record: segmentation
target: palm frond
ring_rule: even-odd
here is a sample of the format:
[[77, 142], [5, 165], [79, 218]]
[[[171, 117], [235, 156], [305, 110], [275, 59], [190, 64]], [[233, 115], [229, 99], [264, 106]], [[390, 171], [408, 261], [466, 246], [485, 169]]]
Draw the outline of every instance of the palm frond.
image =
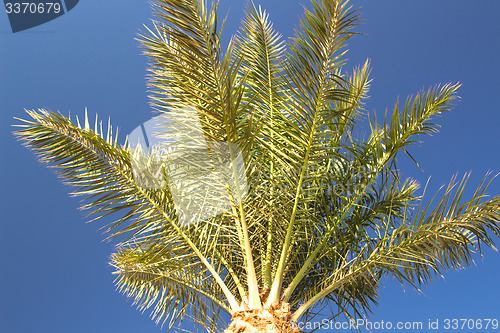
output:
[[337, 290], [342, 290], [345, 286], [362, 281], [369, 282], [380, 274], [395, 276], [401, 281], [416, 287], [420, 284], [429, 282], [432, 276], [440, 273], [442, 269], [449, 268], [457, 269], [469, 264], [473, 253], [481, 251], [481, 243], [493, 248], [493, 242], [490, 233], [500, 236], [500, 195], [484, 202], [486, 188], [489, 182], [485, 180], [477, 189], [473, 198], [463, 203], [461, 199], [468, 178], [464, 178], [456, 187], [453, 179], [431, 212], [432, 202], [412, 215], [408, 209], [399, 226], [395, 227], [393, 223], [386, 220], [374, 229], [374, 240], [365, 243], [361, 250], [344, 258], [338, 268], [316, 288], [317, 294], [301, 305], [293, 316], [296, 320], [318, 300]]
[[241, 97], [241, 90], [235, 82], [237, 70], [231, 63], [232, 53], [232, 46], [228, 48], [225, 54], [222, 53], [220, 42], [220, 32], [218, 28], [217, 5], [213, 4], [210, 9], [205, 0], [191, 0], [187, 1], [173, 0], [161, 0], [153, 3], [153, 15], [160, 21], [153, 21], [153, 26], [139, 37], [151, 62], [149, 82], [153, 106], [160, 112], [167, 112], [180, 106], [187, 106], [194, 107], [198, 110], [207, 138], [212, 141], [225, 141], [234, 142], [239, 129], [235, 122], [239, 101]]
[[[282, 92], [284, 88], [284, 81], [282, 77], [282, 63], [284, 55], [284, 45], [279, 34], [275, 32], [266, 12], [252, 4], [248, 8], [247, 14], [243, 22], [242, 30], [236, 39], [236, 43], [238, 56], [241, 60], [241, 75], [246, 87], [242, 101], [243, 105], [247, 105], [255, 124], [256, 140], [252, 140], [253, 147], [250, 152], [261, 151], [265, 153], [257, 160], [248, 159], [248, 165], [257, 165], [258, 173], [251, 176], [253, 186], [251, 188], [254, 192], [266, 187], [273, 186], [275, 170], [280, 163], [282, 157], [275, 158], [275, 146], [282, 144], [280, 137], [284, 131], [280, 130], [280, 125], [284, 125], [286, 118], [283, 112], [284, 106]], [[255, 198], [254, 204], [260, 205], [260, 210], [253, 210], [253, 214], [247, 214], [250, 223], [255, 223], [262, 218], [262, 211], [269, 212], [268, 224], [260, 235], [267, 238], [267, 244], [260, 249], [261, 253], [256, 256], [261, 260], [262, 283], [265, 290], [271, 285], [273, 241], [276, 233], [272, 211], [275, 209], [273, 188], [270, 192], [264, 189], [262, 197]], [[253, 158], [258, 157], [253, 153]]]
[[326, 124], [324, 118], [333, 112], [330, 101], [345, 98], [345, 90], [341, 89], [343, 80], [337, 73], [342, 63], [342, 49], [347, 41], [353, 34], [351, 30], [356, 23], [356, 13], [346, 8], [346, 2], [336, 1], [313, 1], [313, 12], [306, 11], [301, 22], [301, 30], [297, 31], [295, 40], [290, 49], [285, 70], [290, 83], [288, 97], [293, 101], [291, 115], [297, 125], [298, 133], [291, 138], [295, 140], [295, 146], [290, 148], [295, 151], [298, 158], [294, 164], [296, 173], [292, 175], [292, 188], [293, 202], [288, 221], [287, 231], [281, 251], [280, 258], [267, 303], [269, 305], [279, 302], [283, 279], [293, 238], [299, 233], [295, 231], [296, 219], [302, 215], [302, 208], [307, 200], [302, 194], [303, 188], [307, 186], [308, 180], [306, 176], [309, 170], [313, 169], [315, 160], [324, 161], [325, 141], [325, 135], [329, 132], [323, 129]]
[[223, 239], [221, 233], [212, 231], [224, 229], [221, 224], [224, 220], [189, 229], [179, 225], [171, 196], [167, 187], [162, 189], [146, 189], [141, 187], [134, 181], [129, 152], [117, 145], [114, 139], [107, 141], [88, 127], [88, 118], [84, 117], [86, 126], [82, 129], [76, 126], [66, 117], [43, 110], [38, 111], [27, 111], [34, 121], [26, 121], [15, 134], [40, 156], [42, 161], [55, 168], [66, 183], [77, 188], [72, 195], [86, 195], [88, 202], [82, 207], [91, 210], [91, 214], [98, 219], [111, 214], [120, 216], [108, 227], [107, 232], [113, 232], [112, 237], [124, 236], [137, 239], [144, 243], [165, 242], [182, 244], [191, 250], [212, 275], [215, 281], [224, 292], [226, 299], [233, 309], [239, 306], [233, 292], [229, 290], [214, 267], [209, 263], [209, 259], [221, 255], [219, 251], [213, 251], [215, 244], [221, 243], [212, 238]]
[[370, 119], [372, 133], [365, 147], [366, 153], [372, 161], [374, 170], [380, 170], [389, 162], [393, 161], [399, 151], [406, 151], [406, 147], [419, 142], [419, 137], [423, 135], [429, 135], [437, 132], [439, 125], [434, 122], [434, 118], [451, 109], [455, 104], [457, 99], [456, 92], [461, 84], [447, 84], [442, 87], [438, 86], [425, 92], [421, 92], [414, 97], [410, 96], [407, 100], [402, 111], [399, 110], [399, 103], [397, 103], [395, 108], [391, 114], [386, 113], [383, 126], [380, 126], [376, 123], [376, 119]]
[[134, 303], [143, 311], [148, 308], [153, 307], [152, 317], [157, 322], [168, 323], [169, 330], [176, 324], [181, 325], [186, 315], [198, 320], [206, 320], [209, 316], [214, 324], [219, 322], [221, 308], [228, 314], [232, 311], [223, 301], [224, 294], [218, 285], [211, 282], [210, 273], [194, 254], [186, 248], [175, 248], [175, 244], [170, 245], [154, 244], [152, 246], [132, 244], [128, 243], [126, 247], [122, 247], [112, 258], [112, 264], [117, 270], [113, 273], [118, 275], [116, 282], [120, 291], [130, 297], [135, 299]]

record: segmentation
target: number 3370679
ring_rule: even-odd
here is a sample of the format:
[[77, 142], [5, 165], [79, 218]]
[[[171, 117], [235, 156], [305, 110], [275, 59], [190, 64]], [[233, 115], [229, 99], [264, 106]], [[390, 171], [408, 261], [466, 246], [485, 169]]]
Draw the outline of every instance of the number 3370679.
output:
[[471, 319], [445, 319], [443, 328], [446, 330], [463, 330], [467, 329], [472, 330], [491, 329], [495, 330], [499, 328], [499, 323], [498, 319], [475, 319], [477, 320]]
[[44, 3], [15, 2], [13, 3], [6, 3], [5, 5], [7, 14], [42, 14], [46, 13], [47, 14], [52, 13], [57, 14], [61, 12], [61, 7], [60, 3], [54, 3], [50, 2]]

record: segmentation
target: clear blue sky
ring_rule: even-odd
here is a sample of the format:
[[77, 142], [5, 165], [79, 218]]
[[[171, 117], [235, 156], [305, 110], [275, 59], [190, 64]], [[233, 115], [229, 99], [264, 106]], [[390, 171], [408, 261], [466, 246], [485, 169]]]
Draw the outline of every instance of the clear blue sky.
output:
[[[24, 117], [23, 108], [46, 108], [72, 114], [83, 114], [85, 108], [120, 127], [121, 138], [151, 117], [146, 95], [146, 60], [134, 38], [139, 28], [151, 18], [147, 1], [83, 0], [69, 13], [44, 25], [16, 34], [11, 33], [6, 13], [0, 13], [0, 332], [13, 333], [30, 332], [83, 332], [159, 332], [160, 328], [133, 307], [130, 301], [115, 290], [108, 261], [114, 245], [102, 241], [101, 224], [86, 224], [84, 213], [78, 210], [79, 200], [68, 196], [70, 188], [62, 184], [53, 172], [36, 161], [32, 153], [20, 145], [12, 136], [13, 117]], [[423, 172], [404, 159], [400, 161], [404, 176], [410, 176], [424, 183], [432, 175], [431, 189], [436, 189], [454, 175], [472, 171], [471, 184], [476, 185], [487, 171], [500, 172], [499, 140], [500, 110], [498, 102], [500, 70], [498, 62], [500, 51], [500, 2], [493, 0], [469, 1], [461, 0], [417, 1], [385, 0], [355, 0], [352, 5], [361, 6], [365, 23], [358, 29], [365, 34], [350, 42], [349, 65], [357, 65], [371, 58], [373, 83], [368, 109], [382, 115], [386, 107], [391, 108], [399, 95], [403, 101], [407, 95], [440, 82], [459, 81], [463, 83], [460, 93], [462, 100], [455, 110], [440, 118], [441, 132], [411, 150], [423, 168]], [[476, 266], [460, 272], [447, 272], [444, 279], [436, 279], [431, 286], [423, 288], [424, 296], [387, 279], [381, 292], [380, 305], [370, 319], [374, 321], [439, 321], [449, 318], [500, 318], [500, 254], [487, 250], [483, 259], [476, 256]], [[290, 36], [303, 9], [295, 0], [274, 0], [264, 2], [277, 29], [285, 36]], [[232, 8], [224, 33], [226, 42], [239, 26], [245, 1], [220, 0], [221, 14]], [[492, 194], [500, 194], [500, 178], [489, 189]]]

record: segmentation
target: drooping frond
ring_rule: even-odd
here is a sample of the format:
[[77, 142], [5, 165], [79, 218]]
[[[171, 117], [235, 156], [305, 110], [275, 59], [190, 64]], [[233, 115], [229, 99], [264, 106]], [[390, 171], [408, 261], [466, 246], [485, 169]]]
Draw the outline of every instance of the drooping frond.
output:
[[[35, 151], [42, 161], [55, 168], [66, 183], [75, 187], [72, 195], [85, 195], [85, 203], [83, 208], [88, 209], [95, 220], [112, 214], [116, 221], [109, 225], [107, 231], [112, 233], [112, 237], [126, 236], [141, 246], [152, 246], [149, 244], [160, 244], [167, 247], [171, 244], [186, 251], [192, 251], [193, 255], [201, 266], [210, 273], [208, 277], [221, 289], [225, 297], [220, 303], [228, 302], [226, 306], [233, 309], [239, 307], [234, 295], [237, 295], [235, 281], [236, 275], [234, 271], [239, 264], [229, 263], [230, 258], [222, 257], [230, 251], [221, 251], [216, 248], [223, 242], [231, 243], [232, 232], [228, 226], [224, 227], [225, 219], [218, 219], [216, 223], [207, 223], [187, 228], [179, 224], [171, 194], [168, 187], [160, 189], [149, 189], [139, 186], [134, 180], [129, 151], [116, 145], [116, 138], [105, 140], [101, 135], [103, 131], [96, 132], [88, 126], [89, 122], [86, 116], [84, 128], [77, 127], [68, 118], [43, 110], [38, 111], [27, 111], [33, 120], [23, 122], [16, 134], [30, 148]], [[230, 290], [221, 276], [230, 275]], [[164, 311], [175, 311], [165, 307], [160, 313], [170, 318]], [[227, 263], [227, 268], [218, 263]]]
[[440, 274], [442, 269], [451, 268], [457, 269], [469, 264], [473, 254], [481, 251], [481, 243], [493, 248], [492, 234], [500, 237], [500, 195], [484, 202], [484, 193], [489, 182], [484, 181], [470, 200], [463, 202], [461, 198], [467, 181], [467, 176], [458, 184], [450, 183], [441, 199], [436, 203], [432, 202], [414, 212], [407, 206], [403, 217], [392, 222], [389, 215], [372, 228], [369, 239], [362, 243], [363, 247], [356, 249], [351, 246], [348, 254], [340, 260], [334, 272], [328, 276], [324, 275], [322, 283], [314, 287], [316, 294], [300, 306], [293, 316], [296, 320], [311, 306], [320, 299], [332, 293], [343, 292], [344, 288], [361, 283], [376, 286], [372, 281], [377, 282], [381, 275], [391, 275], [406, 283], [415, 286], [429, 282], [433, 275]]
[[174, 324], [181, 324], [187, 314], [198, 321], [207, 321], [208, 317], [212, 318], [212, 323], [218, 323], [219, 313], [222, 309], [227, 313], [231, 312], [230, 308], [223, 301], [224, 295], [219, 286], [211, 281], [210, 274], [205, 267], [189, 249], [178, 247], [171, 243], [167, 245], [157, 243], [150, 245], [140, 245], [130, 244], [126, 247], [121, 248], [112, 258], [112, 264], [116, 269], [115, 274], [119, 275], [116, 280], [119, 290], [134, 299], [140, 311], [154, 306], [152, 314], [153, 319], [164, 324], [168, 322], [168, 327], [172, 328]]

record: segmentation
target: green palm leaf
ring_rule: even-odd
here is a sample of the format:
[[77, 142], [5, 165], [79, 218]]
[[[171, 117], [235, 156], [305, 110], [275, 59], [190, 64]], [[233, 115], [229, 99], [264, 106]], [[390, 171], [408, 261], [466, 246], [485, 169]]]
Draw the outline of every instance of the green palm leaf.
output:
[[[221, 238], [220, 233], [214, 233], [215, 229], [221, 230], [222, 222], [213, 225], [205, 224], [199, 228], [186, 229], [179, 226], [168, 188], [161, 190], [151, 190], [142, 188], [134, 182], [130, 160], [130, 152], [116, 145], [116, 140], [110, 137], [107, 141], [101, 137], [103, 131], [97, 132], [88, 127], [88, 117], [84, 117], [86, 126], [82, 129], [70, 122], [68, 118], [42, 110], [38, 112], [29, 111], [33, 121], [25, 121], [24, 128], [15, 133], [26, 141], [28, 146], [40, 156], [42, 161], [55, 168], [66, 183], [77, 187], [72, 195], [86, 195], [86, 203], [82, 208], [91, 209], [91, 214], [101, 218], [111, 214], [120, 216], [106, 229], [113, 232], [112, 237], [126, 236], [141, 246], [153, 244], [161, 244], [165, 246], [172, 244], [179, 248], [192, 251], [198, 262], [207, 269], [222, 289], [225, 296], [230, 298], [233, 306], [237, 306], [233, 293], [222, 280], [216, 266], [208, 262], [214, 257], [219, 257], [218, 261], [226, 262], [221, 251], [213, 251], [214, 244], [209, 236]], [[167, 314], [160, 303], [157, 308], [158, 320]], [[167, 318], [174, 317], [170, 313]]]
[[174, 248], [175, 245], [154, 244], [148, 247], [144, 245], [129, 244], [113, 255], [112, 264], [116, 269], [118, 289], [129, 297], [133, 298], [141, 311], [154, 305], [152, 316], [156, 321], [165, 323], [169, 321], [170, 328], [178, 321], [180, 325], [187, 313], [199, 320], [203, 320], [208, 317], [212, 318], [212, 322], [217, 323], [221, 309], [229, 314], [231, 310], [223, 300], [224, 294], [218, 285], [212, 283], [209, 272], [206, 268], [192, 252], [185, 248]]

